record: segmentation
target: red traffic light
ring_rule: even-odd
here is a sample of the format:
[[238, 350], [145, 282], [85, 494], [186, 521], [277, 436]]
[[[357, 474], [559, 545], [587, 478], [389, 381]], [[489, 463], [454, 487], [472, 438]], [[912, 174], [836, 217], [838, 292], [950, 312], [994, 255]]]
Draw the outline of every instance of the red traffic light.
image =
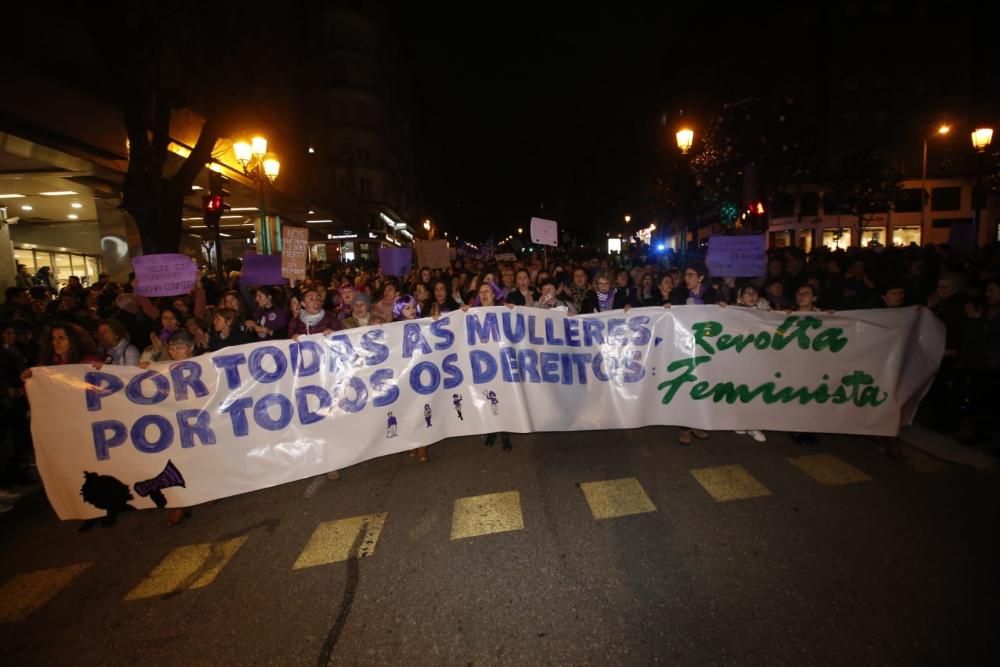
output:
[[206, 213], [219, 213], [223, 211], [224, 204], [222, 195], [205, 195], [203, 198], [203, 205]]

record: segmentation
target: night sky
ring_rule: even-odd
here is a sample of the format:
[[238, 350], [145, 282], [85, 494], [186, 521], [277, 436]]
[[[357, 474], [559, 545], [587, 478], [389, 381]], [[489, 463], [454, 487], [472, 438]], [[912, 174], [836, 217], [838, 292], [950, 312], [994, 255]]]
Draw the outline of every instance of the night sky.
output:
[[640, 167], [658, 148], [659, 79], [662, 59], [667, 51], [666, 16], [624, 9], [612, 13], [564, 12], [526, 8], [518, 11], [505, 4], [502, 11], [483, 15], [481, 7], [428, 16], [425, 4], [411, 7], [399, 29], [417, 96], [421, 142], [417, 168], [424, 206], [420, 216], [431, 217], [446, 230], [476, 238], [509, 233], [535, 215], [557, 219], [569, 229], [579, 228], [583, 234], [595, 215], [624, 215], [636, 191]]
[[[978, 16], [995, 27], [995, 2], [957, 0], [944, 6], [925, 0], [904, 3], [844, 1], [810, 9], [764, 0], [751, 5], [727, 6], [717, 2], [684, 7], [611, 3], [586, 11], [581, 4], [505, 3], [490, 11], [479, 5], [429, 9], [427, 3], [405, 3], [393, 12], [417, 99], [419, 219], [430, 216], [441, 229], [477, 238], [506, 236], [535, 215], [552, 218], [581, 238], [597, 236], [638, 207], [644, 181], [677, 158], [673, 134], [681, 124], [680, 109], [696, 130], [724, 103], [752, 95], [776, 98], [811, 94], [818, 126], [830, 122], [828, 144], [835, 153], [854, 141], [918, 160], [922, 133], [944, 118], [966, 123], [995, 121], [1000, 68], [977, 66], [996, 59], [986, 40], [968, 40], [969, 17]], [[867, 114], [882, 107], [890, 113], [883, 125], [866, 126], [867, 135], [844, 112]], [[845, 80], [853, 80], [862, 87], [843, 97]]]

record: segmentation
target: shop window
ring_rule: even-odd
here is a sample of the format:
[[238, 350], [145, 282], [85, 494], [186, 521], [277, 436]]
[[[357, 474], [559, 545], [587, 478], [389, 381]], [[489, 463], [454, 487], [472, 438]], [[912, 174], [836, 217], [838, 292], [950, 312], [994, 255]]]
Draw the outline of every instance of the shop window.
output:
[[71, 256], [67, 253], [52, 253], [52, 257], [53, 261], [52, 266], [53, 272], [60, 288], [64, 287], [68, 282], [69, 275], [73, 275]]
[[812, 229], [803, 229], [799, 231], [798, 240], [798, 246], [803, 252], [808, 253], [812, 251], [814, 232]]
[[788, 230], [782, 231], [770, 232], [770, 247], [775, 248], [787, 247], [791, 245], [792, 236], [792, 232]]
[[832, 250], [840, 249], [845, 250], [851, 246], [851, 231], [848, 229], [827, 229], [823, 230], [822, 239], [822, 245]]
[[31, 249], [15, 249], [14, 252], [15, 261], [26, 266], [29, 273], [32, 275], [37, 272], [38, 266], [36, 267], [34, 253]]
[[870, 247], [872, 244], [885, 245], [885, 227], [865, 227], [861, 233], [861, 247]]
[[892, 231], [892, 239], [893, 245], [906, 246], [912, 243], [920, 245], [921, 241], [921, 229], [917, 226], [911, 227], [894, 227]]

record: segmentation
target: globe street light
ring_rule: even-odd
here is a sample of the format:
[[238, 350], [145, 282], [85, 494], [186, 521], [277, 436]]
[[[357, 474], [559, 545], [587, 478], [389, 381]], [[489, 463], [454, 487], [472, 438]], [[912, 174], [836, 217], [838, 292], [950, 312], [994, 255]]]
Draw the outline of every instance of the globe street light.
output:
[[271, 236], [268, 227], [265, 198], [265, 183], [273, 184], [280, 172], [280, 163], [278, 159], [267, 152], [268, 144], [267, 139], [261, 136], [253, 136], [249, 142], [243, 141], [236, 142], [233, 147], [237, 160], [241, 166], [245, 175], [251, 178], [258, 186], [259, 195], [260, 229], [259, 233], [261, 254], [269, 255], [271, 251]]
[[[926, 181], [927, 177], [928, 145], [928, 139], [925, 135], [923, 142], [922, 163], [921, 209], [921, 233], [923, 233], [925, 222], [927, 202], [927, 190]], [[937, 135], [944, 136], [950, 132], [951, 128], [948, 124], [941, 124], [937, 130]]]
[[676, 139], [678, 147], [681, 151], [682, 154], [687, 154], [693, 144], [693, 138], [694, 134], [692, 129], [687, 128], [683, 128], [676, 132]]
[[[693, 144], [694, 131], [688, 128], [683, 128], [676, 132], [676, 137], [677, 145], [683, 155], [687, 155]], [[688, 223], [688, 217], [689, 211], [685, 207], [682, 228], [681, 252], [682, 266], [686, 266]]]
[[971, 135], [972, 144], [978, 155], [977, 181], [975, 193], [975, 215], [973, 223], [974, 247], [978, 247], [979, 241], [979, 231], [982, 211], [983, 199], [983, 169], [984, 155], [992, 140], [993, 132], [993, 128], [981, 127], [973, 131]]

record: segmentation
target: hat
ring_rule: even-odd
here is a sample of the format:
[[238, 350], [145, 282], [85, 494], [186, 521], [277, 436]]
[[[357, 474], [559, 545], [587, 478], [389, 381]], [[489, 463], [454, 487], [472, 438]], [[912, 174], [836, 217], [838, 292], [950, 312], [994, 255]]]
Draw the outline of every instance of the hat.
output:
[[353, 302], [354, 304], [363, 303], [371, 307], [371, 300], [367, 293], [359, 292], [354, 295]]

